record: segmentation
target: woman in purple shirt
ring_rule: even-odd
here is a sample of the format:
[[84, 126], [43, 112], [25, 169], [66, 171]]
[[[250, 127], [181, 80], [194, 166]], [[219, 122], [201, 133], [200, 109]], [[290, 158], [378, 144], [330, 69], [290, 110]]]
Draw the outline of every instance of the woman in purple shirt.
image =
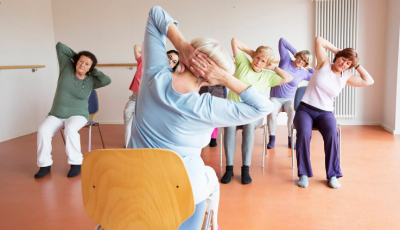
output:
[[[286, 112], [288, 117], [287, 123], [288, 131], [288, 146], [290, 149], [291, 143], [291, 134], [290, 130], [293, 123], [295, 113], [294, 108], [294, 97], [299, 83], [304, 80], [309, 81], [314, 69], [310, 67], [310, 62], [312, 57], [309, 51], [305, 50], [297, 52], [297, 50], [282, 37], [279, 41], [279, 46], [280, 60], [279, 67], [288, 73], [293, 76], [293, 81], [285, 84], [276, 86], [271, 88], [270, 99], [274, 104], [274, 111], [268, 115], [269, 141], [267, 148], [270, 149], [274, 148], [275, 140], [275, 134], [278, 114], [282, 111]], [[288, 51], [294, 55], [295, 59], [294, 62], [291, 58]]]

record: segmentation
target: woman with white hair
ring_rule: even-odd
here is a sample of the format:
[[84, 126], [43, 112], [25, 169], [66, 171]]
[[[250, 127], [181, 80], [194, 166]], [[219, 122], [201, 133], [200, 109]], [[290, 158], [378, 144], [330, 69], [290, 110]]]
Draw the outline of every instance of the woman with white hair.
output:
[[[298, 86], [301, 81], [309, 81], [314, 70], [310, 65], [312, 58], [312, 56], [308, 50], [297, 51], [290, 43], [283, 38], [279, 39], [279, 48], [280, 58], [279, 67], [293, 76], [293, 81], [288, 83], [271, 88], [270, 99], [274, 104], [274, 109], [272, 113], [268, 115], [269, 142], [267, 146], [268, 150], [274, 148], [275, 142], [275, 136], [278, 114], [282, 111], [286, 112], [288, 117], [287, 123], [288, 131], [288, 147], [291, 148], [291, 127], [295, 115], [294, 106], [294, 98]], [[295, 60], [291, 59], [289, 52], [294, 55]]]
[[[200, 155], [202, 148], [208, 144], [211, 133], [215, 127], [238, 125], [255, 121], [259, 119], [272, 111], [273, 105], [267, 97], [257, 91], [254, 87], [250, 87], [232, 76], [235, 68], [231, 56], [215, 39], [195, 39], [189, 44], [184, 38], [178, 29], [178, 23], [166, 12], [161, 7], [155, 6], [150, 11], [145, 33], [143, 52], [144, 63], [142, 79], [134, 116], [131, 140], [128, 147], [133, 148], [159, 148], [173, 150], [181, 156], [188, 172], [192, 187], [196, 204], [208, 200], [208, 209], [214, 210], [213, 223], [213, 230], [218, 229], [217, 219], [219, 200], [219, 186], [218, 179], [213, 169], [205, 165]], [[212, 96], [208, 94], [198, 95], [199, 86], [222, 84], [240, 96], [245, 103], [239, 103]], [[182, 69], [180, 74], [173, 73], [165, 54], [166, 50], [165, 37], [169, 39], [180, 54], [180, 60]]]

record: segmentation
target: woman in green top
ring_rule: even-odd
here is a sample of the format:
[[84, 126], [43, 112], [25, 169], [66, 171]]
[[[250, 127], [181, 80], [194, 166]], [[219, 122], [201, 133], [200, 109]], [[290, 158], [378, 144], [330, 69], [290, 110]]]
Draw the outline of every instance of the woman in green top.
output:
[[[258, 91], [263, 92], [268, 88], [273, 86], [285, 84], [293, 80], [293, 77], [285, 71], [273, 65], [274, 53], [270, 47], [264, 46], [260, 46], [255, 51], [234, 37], [231, 42], [233, 53], [236, 63], [236, 70], [234, 76], [243, 82], [249, 85], [255, 86]], [[254, 131], [261, 123], [259, 121], [243, 125], [242, 142], [242, 156], [241, 181], [244, 185], [253, 182], [249, 174], [249, 167], [251, 164], [251, 156], [254, 143]], [[233, 161], [235, 152], [236, 140], [236, 126], [225, 128], [224, 142], [226, 161], [226, 171], [224, 175], [221, 179], [222, 183], [226, 184], [230, 182], [233, 175]], [[228, 99], [238, 102], [242, 101], [238, 95], [231, 91], [230, 91], [227, 98]], [[249, 61], [245, 55], [245, 53], [252, 57], [252, 62]]]
[[47, 117], [39, 128], [37, 136], [37, 155], [38, 153], [37, 163], [40, 169], [34, 176], [36, 178], [41, 178], [50, 172], [50, 168], [53, 163], [51, 153], [52, 147], [51, 142], [53, 135], [63, 127], [65, 127], [66, 152], [68, 157], [68, 164], [70, 164], [71, 168], [67, 176], [72, 177], [77, 176], [80, 172], [83, 157], [81, 151], [79, 130], [86, 124], [89, 119], [88, 104], [89, 97], [93, 89], [99, 88], [107, 85], [111, 83], [111, 79], [100, 71], [95, 68], [97, 61], [96, 56], [87, 51], [82, 51], [77, 54], [71, 49], [65, 45], [59, 42], [56, 46], [60, 72], [52, 107]]

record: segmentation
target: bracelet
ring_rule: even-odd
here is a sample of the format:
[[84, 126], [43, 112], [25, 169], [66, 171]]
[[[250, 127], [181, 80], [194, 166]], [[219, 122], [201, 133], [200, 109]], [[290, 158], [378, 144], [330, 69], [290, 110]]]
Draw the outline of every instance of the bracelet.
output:
[[360, 64], [357, 64], [355, 68], [355, 69], [359, 68]]

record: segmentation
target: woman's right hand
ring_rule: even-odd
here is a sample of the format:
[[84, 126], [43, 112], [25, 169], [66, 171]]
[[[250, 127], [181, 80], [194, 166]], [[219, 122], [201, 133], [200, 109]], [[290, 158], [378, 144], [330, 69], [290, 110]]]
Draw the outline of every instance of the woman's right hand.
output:
[[217, 64], [210, 58], [206, 55], [201, 53], [197, 55], [198, 60], [192, 59], [191, 61], [191, 65], [190, 69], [193, 73], [193, 71], [203, 72], [205, 74], [201, 76], [205, 79], [205, 80], [200, 83], [200, 87], [201, 86], [224, 85], [225, 85], [228, 78], [229, 78], [229, 74]]

